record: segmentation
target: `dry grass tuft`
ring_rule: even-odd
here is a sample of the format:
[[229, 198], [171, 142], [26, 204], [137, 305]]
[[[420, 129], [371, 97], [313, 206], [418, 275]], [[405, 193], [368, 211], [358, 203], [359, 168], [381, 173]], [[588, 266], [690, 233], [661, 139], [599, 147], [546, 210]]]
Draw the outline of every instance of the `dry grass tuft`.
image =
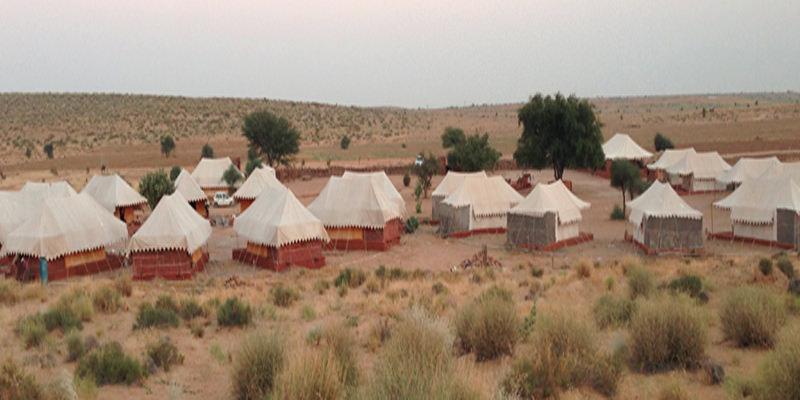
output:
[[760, 347], [772, 347], [776, 341], [778, 330], [786, 323], [786, 310], [778, 296], [766, 289], [749, 286], [734, 288], [724, 299], [720, 315], [723, 330], [726, 336], [734, 341], [738, 346], [743, 347], [755, 346]]
[[492, 360], [503, 355], [511, 355], [520, 336], [520, 329], [522, 322], [516, 312], [515, 305], [510, 291], [494, 286], [476, 298], [459, 312], [454, 320], [457, 347], [464, 353], [474, 352], [478, 361]]
[[651, 372], [667, 370], [675, 368], [696, 368], [705, 357], [706, 329], [700, 314], [700, 310], [685, 298], [672, 296], [663, 297], [643, 303], [633, 317], [630, 323], [630, 350], [633, 363], [641, 370]]

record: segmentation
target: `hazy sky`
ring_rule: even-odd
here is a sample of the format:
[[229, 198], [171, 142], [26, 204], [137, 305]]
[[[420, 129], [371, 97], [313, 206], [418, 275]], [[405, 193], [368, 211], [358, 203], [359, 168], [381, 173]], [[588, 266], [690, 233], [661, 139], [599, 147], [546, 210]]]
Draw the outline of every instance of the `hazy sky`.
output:
[[560, 92], [591, 96], [800, 90], [800, 0], [610, 0], [558, 1], [514, 0], [406, 0], [394, 1], [370, 0], [240, 0], [94, 0], [0, 0], [0, 92], [113, 92], [202, 96], [259, 97], [344, 104], [425, 107], [525, 101], [534, 92]]

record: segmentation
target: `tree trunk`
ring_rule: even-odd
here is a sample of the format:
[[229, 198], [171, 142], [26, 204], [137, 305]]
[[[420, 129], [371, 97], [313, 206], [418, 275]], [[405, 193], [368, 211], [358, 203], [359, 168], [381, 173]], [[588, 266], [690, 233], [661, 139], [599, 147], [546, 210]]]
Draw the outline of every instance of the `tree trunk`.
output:
[[620, 192], [622, 192], [623, 208], [623, 214], [625, 214], [626, 210], [625, 189], [624, 191], [624, 189]]

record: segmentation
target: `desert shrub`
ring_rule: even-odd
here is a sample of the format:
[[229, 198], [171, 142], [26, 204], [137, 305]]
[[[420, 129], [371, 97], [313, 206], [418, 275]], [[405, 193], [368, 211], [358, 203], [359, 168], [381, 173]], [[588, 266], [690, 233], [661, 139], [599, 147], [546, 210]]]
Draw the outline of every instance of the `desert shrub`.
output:
[[184, 356], [180, 354], [177, 348], [168, 337], [162, 337], [162, 338], [147, 345], [146, 352], [147, 357], [153, 362], [155, 366], [162, 369], [168, 373], [172, 365], [178, 364], [182, 364], [184, 360]]
[[351, 142], [351, 140], [349, 136], [347, 135], [343, 135], [340, 141], [340, 148], [344, 150], [346, 150], [348, 149]]
[[180, 174], [181, 170], [181, 166], [175, 165], [170, 169], [169, 176], [171, 181], [174, 182]]
[[332, 358], [337, 362], [341, 370], [339, 374], [342, 378], [342, 383], [349, 387], [353, 387], [357, 384], [358, 378], [357, 360], [355, 348], [356, 344], [351, 330], [343, 324], [339, 323], [335, 323], [326, 327], [323, 332], [323, 336], [325, 343], [326, 351], [330, 353]]
[[33, 376], [28, 374], [14, 363], [10, 358], [7, 358], [0, 368], [0, 399], [23, 399], [38, 400], [47, 398], [46, 394], [42, 387], [38, 384]]
[[323, 336], [323, 329], [319, 327], [315, 327], [310, 329], [307, 333], [305, 340], [308, 345], [318, 346], [322, 340]]
[[613, 289], [615, 285], [615, 281], [614, 277], [610, 276], [605, 280], [605, 283], [608, 291], [614, 290]]
[[795, 328], [784, 332], [779, 339], [774, 350], [769, 353], [759, 365], [754, 384], [754, 399], [800, 399], [800, 387], [797, 383], [800, 379], [800, 332]]
[[408, 170], [406, 170], [403, 176], [403, 184], [405, 187], [409, 187], [411, 180], [410, 171]]
[[278, 284], [270, 290], [270, 294], [274, 305], [280, 307], [289, 307], [299, 298], [299, 294], [291, 288], [286, 287], [281, 284]]
[[81, 289], [75, 289], [61, 296], [50, 309], [52, 311], [57, 311], [62, 314], [68, 313], [73, 315], [78, 319], [82, 321], [89, 321], [93, 318], [95, 310], [91, 296], [85, 291]]
[[22, 340], [26, 348], [38, 346], [43, 342], [48, 331], [45, 326], [44, 321], [41, 314], [34, 314], [23, 318], [18, 322], [15, 330], [17, 334]]
[[627, 326], [636, 309], [636, 304], [634, 301], [607, 294], [600, 297], [595, 304], [592, 310], [595, 322], [599, 328], [603, 329], [607, 327], [618, 327]]
[[368, 347], [373, 351], [377, 350], [378, 347], [383, 345], [387, 341], [391, 338], [391, 334], [392, 328], [388, 320], [382, 319], [372, 326], [368, 334]]
[[728, 338], [733, 340], [738, 346], [745, 347], [751, 346], [766, 347], [773, 347], [778, 331], [786, 321], [786, 311], [778, 296], [765, 289], [748, 286], [734, 288], [724, 299], [720, 313], [723, 331]]
[[432, 292], [437, 295], [440, 294], [447, 293], [448, 291], [447, 287], [442, 283], [441, 282], [437, 282], [432, 285]]
[[170, 327], [177, 327], [179, 324], [179, 318], [177, 312], [173, 309], [158, 307], [148, 303], [144, 303], [140, 308], [137, 314], [134, 329], [143, 329], [151, 327], [163, 328]]
[[111, 342], [100, 347], [90, 352], [80, 359], [75, 370], [76, 375], [83, 377], [89, 377], [93, 379], [97, 385], [115, 384], [124, 383], [129, 385], [142, 379], [145, 375], [145, 371], [140, 363], [126, 354], [119, 343], [115, 342]]
[[315, 319], [316, 317], [316, 313], [313, 307], [309, 305], [303, 305], [300, 309], [300, 316], [303, 320], [307, 321], [311, 321]]
[[363, 270], [346, 268], [340, 272], [336, 279], [335, 279], [334, 283], [335, 287], [348, 286], [351, 288], [356, 288], [360, 286], [365, 282], [366, 278], [366, 274]]
[[615, 204], [610, 215], [610, 219], [613, 220], [624, 220], [625, 218], [625, 214], [621, 207], [619, 205]]
[[654, 138], [654, 147], [656, 151], [660, 151], [674, 148], [674, 144], [671, 139], [663, 135], [659, 131]]
[[630, 350], [633, 363], [643, 371], [657, 371], [675, 368], [694, 368], [701, 362], [704, 356], [706, 337], [706, 330], [697, 308], [687, 302], [685, 298], [667, 296], [660, 299], [647, 302], [641, 305], [630, 321]]
[[227, 299], [224, 303], [219, 306], [217, 313], [217, 320], [219, 325], [228, 327], [235, 326], [244, 326], [249, 324], [252, 318], [252, 309], [250, 305], [242, 301], [237, 297], [234, 296]]
[[389, 271], [388, 276], [390, 280], [398, 280], [407, 278], [408, 274], [409, 273], [400, 268], [394, 267], [396, 268], [391, 268]]
[[586, 263], [582, 262], [578, 265], [577, 269], [577, 273], [578, 277], [583, 278], [589, 278], [591, 275], [591, 267]]
[[306, 399], [331, 400], [341, 399], [345, 397], [346, 389], [341, 380], [341, 367], [336, 359], [326, 352], [322, 353], [311, 351], [305, 351], [290, 360], [285, 370], [279, 375], [275, 384], [275, 392], [271, 399], [282, 400], [302, 400]]
[[131, 297], [133, 289], [132, 276], [130, 273], [125, 273], [120, 275], [115, 279], [113, 284], [115, 289], [122, 295], [126, 297]]
[[532, 277], [541, 278], [544, 274], [544, 270], [542, 267], [535, 265], [531, 265], [530, 268]]
[[60, 328], [62, 332], [66, 332], [72, 329], [82, 329], [83, 327], [81, 319], [69, 308], [62, 304], [56, 304], [54, 307], [42, 313], [42, 318], [45, 328], [49, 332]]
[[767, 276], [771, 274], [773, 269], [773, 265], [772, 261], [768, 258], [761, 258], [758, 265], [759, 269], [762, 273], [763, 275]]
[[319, 280], [314, 283], [313, 287], [315, 291], [317, 291], [320, 295], [322, 294], [329, 289], [330, 285], [328, 281], [326, 280]]
[[691, 398], [685, 388], [681, 386], [680, 382], [674, 379], [669, 379], [661, 385], [658, 391], [657, 400], [688, 400]]
[[256, 334], [249, 337], [243, 342], [234, 362], [232, 377], [233, 391], [234, 397], [241, 400], [262, 399], [267, 398], [271, 393], [277, 377], [284, 366], [286, 358], [286, 351], [283, 339], [275, 333], [268, 336], [263, 334]]
[[67, 361], [72, 362], [77, 360], [84, 355], [86, 351], [86, 347], [85, 342], [79, 331], [75, 330], [71, 330], [65, 337], [65, 342], [67, 350]]
[[155, 303], [155, 307], [163, 309], [168, 310], [174, 311], [176, 314], [179, 313], [179, 308], [176, 300], [173, 295], [167, 294], [161, 294], [157, 299]]
[[181, 318], [188, 321], [189, 320], [199, 317], [203, 314], [203, 310], [199, 303], [195, 299], [191, 298], [186, 298], [181, 300], [180, 305], [180, 313]]
[[669, 286], [670, 290], [674, 292], [681, 292], [686, 294], [693, 298], [698, 297], [700, 293], [703, 289], [703, 283], [701, 278], [697, 276], [691, 275], [687, 275], [670, 281]]
[[379, 293], [381, 289], [381, 284], [377, 277], [371, 277], [366, 280], [365, 287], [365, 293], [370, 294], [375, 293]]
[[504, 393], [522, 398], [546, 398], [556, 396], [563, 390], [586, 385], [592, 386], [597, 391], [607, 395], [614, 395], [622, 373], [622, 360], [616, 356], [606, 356], [598, 353], [593, 332], [583, 323], [565, 316], [553, 316], [548, 318], [542, 318], [538, 321], [536, 330], [532, 338], [531, 347], [528, 352], [513, 363], [510, 372], [503, 380], [501, 386]]
[[108, 313], [117, 311], [119, 309], [121, 302], [121, 294], [113, 288], [109, 286], [103, 286], [95, 291], [92, 296], [94, 307], [101, 312]]
[[478, 361], [482, 361], [494, 359], [503, 355], [511, 355], [519, 338], [521, 321], [517, 314], [510, 292], [494, 286], [476, 298], [459, 312], [454, 320], [457, 347], [464, 353], [474, 352]]
[[0, 304], [9, 305], [13, 305], [20, 301], [22, 297], [22, 285], [15, 280], [11, 279], [0, 278]]
[[639, 297], [649, 297], [655, 288], [654, 279], [651, 273], [643, 267], [635, 266], [630, 266], [625, 273], [628, 279], [630, 299], [635, 299]]
[[[419, 222], [417, 218], [415, 217], [411, 217], [406, 220], [406, 221], [404, 225], [404, 229], [405, 233], [411, 233], [415, 232], [418, 228], [419, 226]], [[421, 207], [418, 202], [417, 207], [417, 213], [421, 213]]]
[[203, 337], [205, 332], [205, 328], [204, 324], [200, 321], [196, 320], [192, 321], [191, 321], [189, 325], [190, 331], [194, 337], [198, 338], [202, 338]]
[[795, 274], [794, 266], [790, 259], [787, 256], [783, 256], [778, 259], [777, 264], [778, 269], [790, 280], [794, 278]]

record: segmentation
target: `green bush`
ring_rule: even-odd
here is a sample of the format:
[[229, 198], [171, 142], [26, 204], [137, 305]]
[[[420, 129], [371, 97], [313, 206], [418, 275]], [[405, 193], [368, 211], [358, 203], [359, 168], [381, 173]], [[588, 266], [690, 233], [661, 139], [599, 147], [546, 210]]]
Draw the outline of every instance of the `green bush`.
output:
[[706, 329], [697, 308], [689, 303], [684, 298], [668, 296], [660, 299], [647, 302], [641, 305], [631, 320], [630, 327], [630, 345], [631, 359], [641, 370], [653, 372], [676, 368], [693, 368], [698, 366], [705, 356]]
[[271, 297], [274, 305], [281, 307], [289, 307], [299, 298], [299, 294], [295, 291], [290, 288], [286, 287], [285, 288], [282, 284], [278, 284], [270, 290]]
[[780, 271], [790, 280], [795, 277], [795, 272], [793, 264], [787, 256], [783, 256], [778, 259], [777, 266]]
[[610, 215], [610, 219], [613, 220], [624, 220], [625, 218], [625, 214], [623, 210], [619, 205], [615, 204]]
[[636, 309], [636, 304], [634, 301], [618, 297], [618, 296], [607, 294], [600, 297], [595, 304], [592, 311], [596, 323], [599, 328], [603, 329], [607, 327], [623, 327], [628, 325]]
[[256, 334], [245, 339], [234, 361], [234, 366], [232, 376], [233, 391], [234, 397], [240, 400], [259, 400], [268, 398], [272, 391], [277, 377], [283, 368], [286, 360], [286, 350], [283, 339], [274, 333], [268, 336], [261, 334]]
[[315, 319], [316, 317], [316, 313], [313, 307], [309, 305], [305, 304], [307, 305], [303, 305], [300, 309], [300, 316], [303, 320], [307, 321], [311, 321]]
[[781, 335], [774, 350], [767, 354], [760, 364], [756, 373], [755, 383], [754, 398], [759, 400], [784, 399], [800, 399], [800, 393], [800, 357], [800, 333], [794, 328]]
[[10, 399], [43, 400], [48, 398], [48, 396], [32, 375], [27, 374], [13, 362], [12, 358], [6, 358], [0, 369], [0, 399]]
[[181, 318], [187, 321], [200, 316], [203, 314], [203, 310], [199, 303], [195, 299], [191, 298], [181, 299], [180, 306], [180, 314]]
[[67, 362], [73, 362], [81, 358], [85, 354], [86, 350], [85, 342], [79, 331], [75, 330], [71, 330], [65, 337], [65, 342], [67, 349]]
[[768, 258], [761, 258], [759, 262], [759, 269], [762, 273], [763, 275], [767, 276], [771, 274], [773, 269], [773, 265], [772, 261]]
[[224, 303], [220, 305], [217, 314], [218, 325], [228, 327], [235, 326], [244, 326], [250, 324], [252, 317], [252, 310], [250, 305], [243, 302], [237, 297], [229, 297]]
[[651, 273], [643, 267], [635, 266], [630, 266], [625, 273], [628, 279], [630, 298], [634, 300], [639, 297], [649, 297], [653, 291], [655, 287], [654, 279]]
[[170, 371], [171, 366], [178, 364], [182, 364], [184, 360], [184, 356], [180, 354], [177, 348], [168, 337], [163, 337], [155, 342], [148, 344], [146, 350], [146, 354], [156, 367], [163, 369], [165, 373]]
[[673, 280], [669, 283], [669, 287], [671, 291], [676, 292], [681, 292], [686, 294], [693, 298], [697, 297], [703, 289], [703, 283], [701, 278], [697, 276], [692, 275], [688, 275]]
[[143, 329], [151, 327], [163, 328], [170, 327], [177, 327], [179, 324], [179, 318], [177, 313], [174, 309], [158, 307], [150, 304], [151, 303], [144, 303], [141, 307], [136, 317], [136, 321], [134, 325], [134, 329]]
[[93, 379], [97, 385], [116, 384], [122, 383], [130, 385], [142, 379], [146, 374], [141, 364], [126, 354], [119, 343], [115, 342], [111, 342], [93, 350], [80, 359], [75, 370], [75, 374], [80, 377], [89, 377]]
[[348, 149], [351, 142], [351, 140], [349, 136], [347, 135], [343, 135], [340, 141], [340, 145], [341, 149], [346, 150]]
[[515, 305], [509, 291], [495, 286], [483, 293], [462, 309], [457, 315], [454, 322], [456, 333], [456, 341], [458, 349], [465, 353], [475, 352], [477, 362], [491, 360], [504, 355], [511, 355], [520, 335], [520, 328], [522, 322], [516, 312]]
[[39, 346], [44, 340], [48, 331], [45, 326], [44, 321], [41, 314], [33, 314], [22, 319], [17, 323], [16, 330], [17, 335], [21, 338], [26, 348], [29, 348]]
[[81, 319], [69, 308], [68, 308], [63, 305], [56, 304], [52, 309], [46, 311], [41, 315], [46, 329], [49, 332], [59, 328], [64, 332], [66, 332], [72, 329], [81, 329], [83, 328]]
[[353, 269], [347, 268], [342, 270], [334, 281], [335, 287], [348, 286], [351, 288], [356, 288], [362, 285], [366, 280], [366, 273], [359, 269]]
[[[404, 231], [407, 233], [412, 233], [416, 231], [417, 230], [419, 226], [419, 222], [417, 218], [415, 217], [411, 217], [406, 220], [404, 227]], [[417, 213], [421, 212], [418, 208]]]
[[155, 307], [163, 309], [168, 310], [174, 311], [176, 314], [179, 313], [179, 308], [176, 300], [173, 295], [167, 294], [161, 294], [157, 299], [155, 303]]
[[90, 321], [94, 315], [94, 304], [90, 295], [85, 291], [81, 289], [76, 289], [68, 292], [59, 298], [50, 310], [58, 312], [60, 314], [70, 314], [82, 321]]
[[741, 347], [755, 346], [760, 347], [773, 347], [779, 329], [786, 323], [786, 311], [778, 296], [765, 289], [748, 286], [734, 288], [724, 299], [720, 313], [723, 331], [727, 337]]
[[108, 313], [117, 311], [119, 309], [121, 302], [121, 295], [119, 291], [109, 286], [103, 286], [94, 292], [92, 296], [94, 307], [101, 312]]

